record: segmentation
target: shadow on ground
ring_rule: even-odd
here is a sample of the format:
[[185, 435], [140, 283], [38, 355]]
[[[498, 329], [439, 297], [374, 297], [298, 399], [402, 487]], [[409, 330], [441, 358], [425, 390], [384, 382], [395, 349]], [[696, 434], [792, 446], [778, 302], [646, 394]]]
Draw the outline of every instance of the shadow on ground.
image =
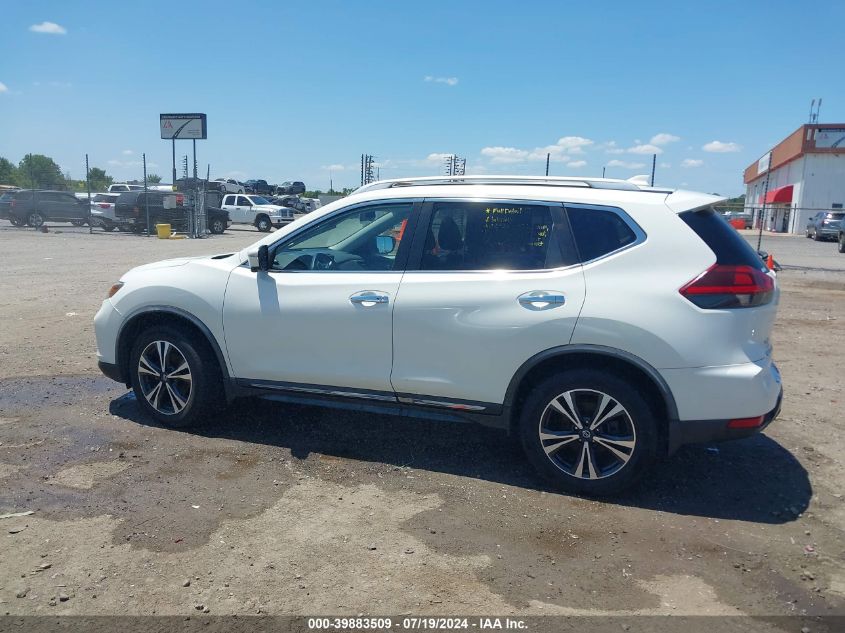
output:
[[[472, 478], [524, 488], [550, 491], [526, 463], [518, 443], [501, 431], [478, 426], [283, 404], [248, 398], [199, 429], [188, 431], [197, 435], [290, 449], [292, 457], [304, 460], [314, 453], [359, 461], [381, 463]], [[808, 507], [813, 492], [807, 472], [793, 455], [768, 436], [760, 435], [748, 439], [716, 445], [687, 446], [657, 465], [634, 490], [607, 501], [622, 505], [688, 515], [764, 523], [784, 523], [793, 520]], [[142, 425], [159, 426], [142, 414], [131, 393], [111, 401], [110, 413]]]

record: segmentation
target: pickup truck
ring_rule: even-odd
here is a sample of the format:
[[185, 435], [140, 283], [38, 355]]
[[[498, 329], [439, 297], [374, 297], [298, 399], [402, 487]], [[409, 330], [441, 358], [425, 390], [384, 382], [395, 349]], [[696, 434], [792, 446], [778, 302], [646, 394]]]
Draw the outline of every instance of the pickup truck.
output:
[[[175, 230], [187, 230], [189, 220], [189, 210], [184, 205], [184, 195], [180, 193], [131, 191], [120, 194], [115, 203], [114, 212], [116, 219], [120, 221], [128, 222], [133, 232], [140, 233], [146, 231], [152, 234], [155, 230], [155, 225], [161, 223], [171, 224]], [[229, 215], [225, 210], [212, 207], [206, 207], [207, 229], [212, 233], [217, 234], [223, 233], [230, 224]], [[149, 225], [146, 225], [147, 207], [149, 208]]]
[[122, 183], [117, 183], [109, 185], [108, 189], [108, 193], [119, 193], [131, 191], [141, 191], [145, 188], [141, 185]]
[[232, 223], [252, 225], [262, 232], [269, 232], [273, 226], [278, 228], [294, 220], [294, 209], [274, 204], [261, 196], [248, 194], [226, 194], [220, 208], [228, 212]]

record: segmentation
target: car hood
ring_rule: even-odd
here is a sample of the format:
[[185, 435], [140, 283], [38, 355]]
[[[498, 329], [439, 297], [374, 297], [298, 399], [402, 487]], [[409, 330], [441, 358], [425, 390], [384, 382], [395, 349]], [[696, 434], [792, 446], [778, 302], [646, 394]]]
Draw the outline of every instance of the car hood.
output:
[[206, 259], [210, 256], [195, 256], [191, 257], [188, 257], [169, 259], [142, 265], [134, 268], [127, 272], [124, 277], [126, 277], [146, 271], [164, 268], [175, 267], [182, 266], [192, 261], [203, 259]]

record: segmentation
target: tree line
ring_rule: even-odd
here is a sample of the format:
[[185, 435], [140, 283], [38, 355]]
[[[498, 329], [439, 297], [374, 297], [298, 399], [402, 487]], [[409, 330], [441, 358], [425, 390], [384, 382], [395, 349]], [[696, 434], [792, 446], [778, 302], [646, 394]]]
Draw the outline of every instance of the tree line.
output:
[[[39, 189], [77, 191], [87, 191], [87, 185], [86, 180], [72, 179], [68, 173], [63, 173], [60, 166], [49, 156], [38, 154], [28, 154], [16, 164], [4, 157], [0, 157], [0, 185], [8, 185], [20, 187], [26, 189]], [[97, 167], [89, 167], [89, 178], [91, 191], [104, 191], [114, 182], [114, 178], [106, 173], [104, 169]], [[155, 174], [148, 174], [147, 179], [148, 183], [155, 184], [161, 182], [161, 177]]]

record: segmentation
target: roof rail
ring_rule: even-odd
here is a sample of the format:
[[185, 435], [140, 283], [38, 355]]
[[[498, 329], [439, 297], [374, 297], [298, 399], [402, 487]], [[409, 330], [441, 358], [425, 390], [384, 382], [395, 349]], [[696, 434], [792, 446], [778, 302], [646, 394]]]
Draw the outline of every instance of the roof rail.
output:
[[471, 176], [440, 176], [382, 180], [364, 185], [357, 189], [352, 193], [359, 193], [390, 188], [435, 185], [458, 185], [469, 184], [543, 186], [578, 187], [586, 188], [619, 190], [640, 191], [641, 187], [634, 183], [625, 180], [594, 178], [566, 177], [485, 175]]

